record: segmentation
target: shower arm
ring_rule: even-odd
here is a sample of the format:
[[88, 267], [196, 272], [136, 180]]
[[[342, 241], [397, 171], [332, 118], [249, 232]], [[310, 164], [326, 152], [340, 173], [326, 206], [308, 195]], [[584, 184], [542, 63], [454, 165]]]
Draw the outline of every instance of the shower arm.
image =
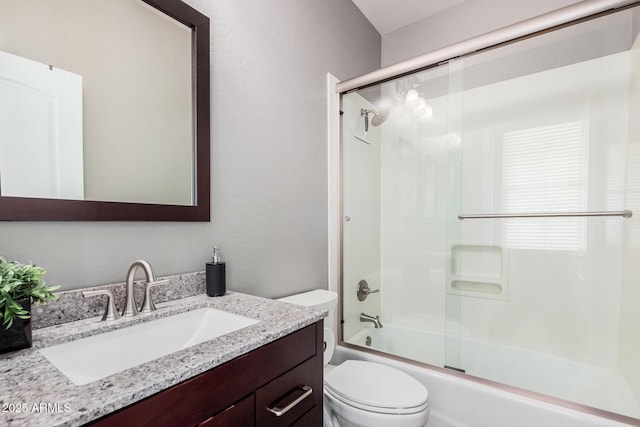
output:
[[360, 113], [361, 113], [361, 117], [364, 116], [364, 125], [365, 135], [367, 131], [368, 133], [369, 122], [368, 115], [373, 112], [368, 110], [367, 109], [361, 108]]

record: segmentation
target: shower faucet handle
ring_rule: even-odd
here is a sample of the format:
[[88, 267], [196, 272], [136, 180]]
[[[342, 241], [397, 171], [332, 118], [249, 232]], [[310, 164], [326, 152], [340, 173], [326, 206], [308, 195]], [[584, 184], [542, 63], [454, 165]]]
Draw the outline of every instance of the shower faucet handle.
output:
[[357, 289], [357, 296], [359, 301], [363, 301], [366, 300], [367, 296], [370, 294], [375, 293], [379, 293], [380, 291], [379, 289], [373, 290], [371, 290], [366, 280], [362, 279], [358, 284]]

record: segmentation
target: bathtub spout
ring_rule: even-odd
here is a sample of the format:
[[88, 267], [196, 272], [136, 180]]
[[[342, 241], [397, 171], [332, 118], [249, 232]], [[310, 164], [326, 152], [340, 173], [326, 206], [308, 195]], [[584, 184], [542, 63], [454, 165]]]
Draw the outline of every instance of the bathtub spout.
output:
[[383, 326], [380, 321], [379, 316], [375, 316], [375, 317], [361, 312], [360, 317], [360, 322], [369, 322], [373, 323], [375, 328], [382, 328]]

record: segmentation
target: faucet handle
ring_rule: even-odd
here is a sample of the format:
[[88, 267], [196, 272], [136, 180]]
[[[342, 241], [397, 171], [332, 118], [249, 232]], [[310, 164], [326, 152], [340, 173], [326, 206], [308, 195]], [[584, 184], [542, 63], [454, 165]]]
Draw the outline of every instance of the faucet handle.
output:
[[118, 319], [121, 317], [120, 314], [116, 308], [113, 293], [109, 290], [103, 290], [83, 291], [82, 294], [84, 298], [99, 295], [107, 295], [107, 303], [105, 311], [101, 320], [104, 321], [109, 321]]
[[141, 307], [140, 312], [146, 313], [151, 312], [156, 310], [155, 304], [152, 299], [151, 289], [159, 285], [166, 284], [170, 283], [168, 279], [163, 279], [163, 280], [148, 282], [146, 285], [144, 299]]
[[357, 288], [357, 297], [359, 301], [363, 301], [366, 300], [367, 296], [374, 293], [379, 293], [380, 291], [379, 289], [371, 290], [366, 280], [365, 281], [364, 279], [359, 281]]

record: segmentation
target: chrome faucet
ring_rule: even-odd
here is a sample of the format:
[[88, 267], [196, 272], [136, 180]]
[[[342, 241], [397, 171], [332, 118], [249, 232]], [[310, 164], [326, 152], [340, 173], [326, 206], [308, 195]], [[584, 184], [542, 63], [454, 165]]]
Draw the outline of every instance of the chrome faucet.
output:
[[130, 267], [127, 274], [125, 302], [123, 307], [122, 316], [128, 317], [137, 315], [139, 311], [136, 304], [133, 290], [135, 274], [138, 268], [142, 268], [145, 274], [146, 281], [145, 294], [144, 300], [140, 311], [145, 312], [155, 311], [155, 306], [151, 298], [150, 289], [157, 285], [167, 283], [169, 280], [156, 281], [151, 265], [147, 261], [141, 260], [136, 260]]
[[375, 328], [382, 328], [383, 326], [380, 321], [379, 316], [375, 316], [375, 317], [361, 312], [360, 317], [360, 322], [369, 322], [373, 323]]

